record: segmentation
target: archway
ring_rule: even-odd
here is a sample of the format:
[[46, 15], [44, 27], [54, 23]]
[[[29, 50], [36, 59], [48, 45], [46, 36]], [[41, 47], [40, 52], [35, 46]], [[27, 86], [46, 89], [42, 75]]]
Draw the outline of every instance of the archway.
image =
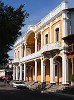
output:
[[26, 45], [27, 43], [26, 48], [26, 55], [27, 55], [31, 54], [35, 52], [35, 40], [34, 36], [35, 38], [35, 33], [33, 32], [31, 32], [27, 35], [26, 40]]
[[44, 63], [45, 65], [45, 80], [46, 84], [49, 84], [50, 82], [50, 60], [49, 59], [45, 59]]
[[55, 58], [54, 56], [55, 68], [55, 80], [56, 84], [62, 83], [62, 57], [58, 56], [56, 56]]

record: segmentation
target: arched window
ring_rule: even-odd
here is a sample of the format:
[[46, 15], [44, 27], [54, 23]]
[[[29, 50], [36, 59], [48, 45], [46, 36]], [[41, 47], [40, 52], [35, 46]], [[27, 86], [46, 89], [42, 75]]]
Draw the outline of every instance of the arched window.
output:
[[48, 44], [48, 34], [45, 34], [44, 40], [44, 44]]
[[56, 28], [55, 31], [55, 42], [59, 41], [59, 28]]

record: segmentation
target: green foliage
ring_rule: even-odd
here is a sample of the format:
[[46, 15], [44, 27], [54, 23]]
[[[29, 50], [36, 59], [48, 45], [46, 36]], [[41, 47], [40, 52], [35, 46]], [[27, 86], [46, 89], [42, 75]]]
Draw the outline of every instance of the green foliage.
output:
[[73, 74], [70, 78], [70, 81], [73, 82], [74, 82], [74, 76]]
[[0, 63], [1, 65], [5, 63], [7, 63], [9, 56], [8, 55], [8, 51], [12, 49], [13, 45], [19, 36], [21, 36], [21, 31], [20, 31], [22, 26], [24, 26], [23, 22], [24, 22], [27, 17], [28, 19], [29, 14], [25, 11], [27, 10], [23, 10], [24, 5], [19, 5], [21, 6], [16, 9], [11, 6], [4, 5], [4, 3], [0, 1]]

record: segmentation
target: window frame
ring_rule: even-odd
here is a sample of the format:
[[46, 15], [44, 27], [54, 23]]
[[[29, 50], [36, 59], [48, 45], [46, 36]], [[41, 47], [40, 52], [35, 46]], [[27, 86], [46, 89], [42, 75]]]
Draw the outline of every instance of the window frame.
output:
[[[59, 24], [55, 26], [54, 31], [54, 42], [55, 42], [59, 42], [60, 40], [60, 25]], [[59, 29], [58, 36], [58, 41], [57, 41], [56, 36], [56, 30]]]

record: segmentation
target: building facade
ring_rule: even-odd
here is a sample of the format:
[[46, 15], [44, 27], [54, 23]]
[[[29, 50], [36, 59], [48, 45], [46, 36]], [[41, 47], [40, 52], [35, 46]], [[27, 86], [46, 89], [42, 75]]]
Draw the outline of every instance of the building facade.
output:
[[68, 3], [65, 1], [64, 1], [57, 7], [52, 11], [38, 23], [36, 25], [32, 25], [28, 26], [28, 28], [26, 32], [22, 38], [17, 41], [14, 45], [14, 52], [13, 69], [13, 80], [17, 80], [32, 81], [32, 80], [36, 82], [38, 81], [44, 83], [59, 84], [69, 84], [69, 75], [70, 77], [69, 69], [69, 65], [68, 58], [65, 52], [65, 50], [64, 48], [66, 44], [64, 40], [61, 38], [63, 38], [69, 35], [69, 34], [73, 34], [74, 30], [74, 21], [73, 16], [74, 18], [74, 11], [69, 9], [68, 7]]

